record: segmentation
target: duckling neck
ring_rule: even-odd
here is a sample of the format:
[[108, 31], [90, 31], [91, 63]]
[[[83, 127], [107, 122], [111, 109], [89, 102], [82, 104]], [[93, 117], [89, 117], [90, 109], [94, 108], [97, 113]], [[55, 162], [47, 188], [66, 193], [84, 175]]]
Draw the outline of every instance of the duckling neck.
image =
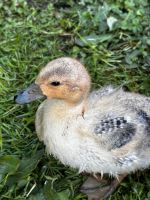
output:
[[61, 119], [61, 118], [63, 119], [70, 115], [70, 116], [77, 115], [82, 115], [85, 109], [86, 101], [83, 101], [75, 104], [66, 102], [67, 101], [52, 99], [54, 100], [47, 100], [48, 105], [49, 103], [49, 108], [47, 109], [50, 109], [53, 114], [58, 118], [56, 119]]

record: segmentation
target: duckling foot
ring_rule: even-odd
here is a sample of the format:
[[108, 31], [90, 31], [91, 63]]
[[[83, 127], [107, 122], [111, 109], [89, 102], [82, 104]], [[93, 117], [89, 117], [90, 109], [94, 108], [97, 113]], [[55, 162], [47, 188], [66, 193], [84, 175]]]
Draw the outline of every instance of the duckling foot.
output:
[[103, 179], [91, 177], [92, 176], [88, 177], [88, 178], [81, 187], [81, 189], [80, 191], [88, 196], [88, 200], [104, 200], [112, 194], [119, 185], [121, 181], [125, 178], [127, 174], [123, 175], [120, 175], [117, 180], [115, 177], [113, 180], [107, 179]]

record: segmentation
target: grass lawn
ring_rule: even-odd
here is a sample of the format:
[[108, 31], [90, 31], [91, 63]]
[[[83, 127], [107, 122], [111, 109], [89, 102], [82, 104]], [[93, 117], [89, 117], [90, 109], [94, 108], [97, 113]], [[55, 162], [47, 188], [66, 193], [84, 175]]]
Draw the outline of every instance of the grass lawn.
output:
[[[63, 165], [51, 156], [47, 155], [43, 144], [38, 141], [35, 131], [34, 124], [35, 113], [40, 102], [34, 102], [28, 105], [19, 106], [15, 104], [13, 98], [17, 91], [27, 87], [34, 79], [42, 66], [51, 60], [63, 56], [70, 56], [78, 59], [86, 66], [92, 77], [93, 82], [92, 87], [95, 88], [109, 84], [125, 86], [127, 90], [144, 94], [150, 97], [150, 8], [148, 0], [121, 0], [115, 1], [111, 0], [101, 1], [81, 0], [77, 1], [69, 0], [57, 0], [53, 1], [43, 0], [4, 0], [0, 2], [0, 123], [0, 200], [23, 200], [27, 199], [32, 200], [86, 200], [86, 196], [79, 192], [79, 188], [84, 179], [77, 171]], [[150, 200], [150, 171], [146, 170], [128, 176], [115, 193], [108, 200]]]

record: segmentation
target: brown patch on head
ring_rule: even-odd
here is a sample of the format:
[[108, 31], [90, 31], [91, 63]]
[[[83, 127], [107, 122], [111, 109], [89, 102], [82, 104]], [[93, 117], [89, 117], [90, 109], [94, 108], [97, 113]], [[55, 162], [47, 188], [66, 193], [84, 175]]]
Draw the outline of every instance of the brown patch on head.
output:
[[68, 101], [70, 103], [74, 103], [78, 102], [82, 100], [83, 97], [84, 99], [84, 89], [80, 88], [79, 87], [75, 85], [71, 85], [66, 83], [63, 84], [59, 86], [54, 87], [56, 86], [54, 86], [43, 84], [40, 86], [43, 93], [45, 95], [50, 99], [53, 98], [58, 99], [62, 99]]

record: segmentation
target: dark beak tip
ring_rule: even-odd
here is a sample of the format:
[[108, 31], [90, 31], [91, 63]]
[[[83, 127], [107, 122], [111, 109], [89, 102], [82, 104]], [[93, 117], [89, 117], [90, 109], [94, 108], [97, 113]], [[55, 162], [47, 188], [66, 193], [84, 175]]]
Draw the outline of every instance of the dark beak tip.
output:
[[18, 91], [14, 97], [14, 101], [19, 104], [20, 104], [18, 100], [23, 93], [25, 91], [19, 91], [19, 93]]
[[15, 95], [14, 98], [15, 103], [16, 101], [16, 100], [18, 96], [19, 95]]

